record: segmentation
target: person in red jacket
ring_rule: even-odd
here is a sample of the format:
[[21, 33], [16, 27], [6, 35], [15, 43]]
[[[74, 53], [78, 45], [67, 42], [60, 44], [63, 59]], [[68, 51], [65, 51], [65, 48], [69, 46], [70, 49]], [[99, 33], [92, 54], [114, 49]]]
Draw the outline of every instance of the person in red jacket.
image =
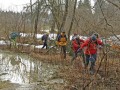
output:
[[97, 56], [97, 46], [99, 45], [103, 45], [103, 42], [97, 37], [95, 36], [97, 35], [93, 35], [89, 38], [81, 45], [80, 50], [81, 50], [85, 47], [86, 47], [85, 50], [85, 58], [86, 56], [85, 63], [85, 67], [86, 69], [89, 63], [90, 62], [91, 62], [90, 69], [90, 74], [94, 74], [95, 70], [94, 68]]
[[80, 39], [78, 35], [75, 37], [74, 38], [72, 41], [72, 47], [73, 53], [74, 51], [73, 57], [71, 61], [71, 63], [77, 58], [77, 54], [80, 53], [82, 55], [83, 59], [83, 63], [85, 63], [85, 59], [84, 56], [85, 58], [83, 51], [82, 50], [78, 52], [77, 52], [80, 47], [80, 45], [85, 41], [81, 39]]

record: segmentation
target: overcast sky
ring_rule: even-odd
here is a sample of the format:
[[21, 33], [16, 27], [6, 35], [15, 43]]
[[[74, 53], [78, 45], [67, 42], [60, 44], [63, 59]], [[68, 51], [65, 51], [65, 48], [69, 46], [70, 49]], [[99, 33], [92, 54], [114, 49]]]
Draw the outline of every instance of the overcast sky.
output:
[[[0, 8], [3, 10], [11, 10], [20, 12], [23, 8], [23, 7], [25, 4], [29, 4], [30, 0], [0, 0]], [[34, 2], [37, 0], [32, 0]]]
[[[30, 2], [30, 0], [0, 0], [0, 8], [3, 10], [7, 10], [7, 11], [11, 10], [14, 11], [18, 11], [18, 12], [22, 11], [22, 10], [25, 5], [25, 4], [29, 4]], [[90, 0], [91, 2], [92, 7], [94, 2], [93, 1], [93, 0]], [[37, 0], [32, 0], [34, 4], [34, 2]], [[78, 1], [79, 1], [80, 0], [78, 0]]]

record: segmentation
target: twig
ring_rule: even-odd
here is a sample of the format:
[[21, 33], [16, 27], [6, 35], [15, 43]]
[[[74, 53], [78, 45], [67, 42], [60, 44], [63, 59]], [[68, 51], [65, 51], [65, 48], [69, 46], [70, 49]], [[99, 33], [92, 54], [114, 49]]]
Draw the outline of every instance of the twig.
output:
[[[102, 64], [102, 62], [104, 59], [104, 57], [108, 54], [103, 51], [103, 55], [104, 54], [102, 58], [101, 59], [99, 66], [94, 76], [96, 76]], [[95, 79], [92, 79], [91, 81], [86, 84], [83, 88], [83, 90], [85, 90], [85, 88], [91, 84]]]

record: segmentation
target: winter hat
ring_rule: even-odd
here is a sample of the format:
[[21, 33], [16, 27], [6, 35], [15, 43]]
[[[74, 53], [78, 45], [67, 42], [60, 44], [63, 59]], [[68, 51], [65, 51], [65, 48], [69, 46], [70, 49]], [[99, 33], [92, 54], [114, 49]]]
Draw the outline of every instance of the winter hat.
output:
[[98, 38], [94, 35], [92, 35], [91, 40], [96, 41], [97, 39]]

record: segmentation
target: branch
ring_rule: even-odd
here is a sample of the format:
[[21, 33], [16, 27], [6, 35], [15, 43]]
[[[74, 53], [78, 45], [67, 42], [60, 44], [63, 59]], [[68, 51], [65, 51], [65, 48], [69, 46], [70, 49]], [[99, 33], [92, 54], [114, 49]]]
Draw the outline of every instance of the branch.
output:
[[[106, 18], [100, 5], [101, 4], [98, 3], [103, 16], [106, 23], [106, 25], [110, 26], [112, 29], [111, 31], [116, 38], [120, 41], [120, 38], [118, 37], [117, 36], [114, 32], [113, 30], [113, 26], [110, 24], [108, 22]], [[97, 1], [99, 2], [99, 0]]]
[[110, 1], [111, 0], [105, 0], [110, 3], [119, 9], [120, 9], [120, 7], [116, 4]]

